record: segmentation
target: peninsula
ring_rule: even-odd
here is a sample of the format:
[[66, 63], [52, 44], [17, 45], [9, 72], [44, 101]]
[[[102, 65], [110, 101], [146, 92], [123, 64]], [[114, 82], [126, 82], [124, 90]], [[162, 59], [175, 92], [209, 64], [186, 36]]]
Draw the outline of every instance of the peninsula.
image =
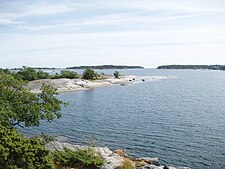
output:
[[120, 78], [116, 78], [111, 75], [103, 75], [105, 76], [101, 79], [93, 80], [89, 80], [80, 78], [72, 79], [68, 78], [50, 79], [41, 79], [37, 80], [29, 81], [27, 85], [31, 90], [32, 93], [39, 93], [41, 87], [43, 83], [49, 84], [57, 89], [58, 93], [59, 92], [80, 91], [94, 89], [94, 88], [110, 86], [117, 85], [124, 86], [132, 84], [137, 83], [147, 82], [174, 78], [173, 76], [143, 76], [125, 75], [121, 75]]
[[193, 70], [201, 69], [216, 70], [225, 70], [225, 65], [163, 65], [156, 68], [159, 69], [195, 69]]

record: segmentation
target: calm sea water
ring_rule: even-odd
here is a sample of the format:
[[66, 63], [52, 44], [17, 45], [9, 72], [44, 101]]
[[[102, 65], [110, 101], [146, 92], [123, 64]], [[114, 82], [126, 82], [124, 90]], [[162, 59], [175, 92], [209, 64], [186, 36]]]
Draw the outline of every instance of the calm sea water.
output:
[[[49, 124], [43, 123], [41, 127], [29, 129], [23, 132], [30, 135], [35, 135], [44, 132], [48, 134], [54, 134], [63, 136], [68, 142], [75, 143], [84, 143], [91, 140], [96, 140], [100, 145], [107, 146], [113, 149], [124, 149], [133, 150], [135, 156], [142, 156], [159, 157], [162, 164], [167, 164], [177, 166], [188, 166], [194, 169], [220, 169], [225, 168], [225, 72], [221, 71], [204, 71], [182, 70], [167, 70], [146, 69], [142, 70], [129, 70], [119, 71], [123, 74], [127, 74], [149, 76], [153, 75], [156, 76], [176, 76], [175, 79], [160, 80], [153, 82], [142, 82], [127, 86], [123, 86], [103, 87], [88, 91], [70, 92], [60, 94], [59, 98], [70, 103], [68, 107], [63, 109], [62, 114], [62, 118], [53, 123]], [[115, 72], [112, 70], [99, 71], [109, 73]]]

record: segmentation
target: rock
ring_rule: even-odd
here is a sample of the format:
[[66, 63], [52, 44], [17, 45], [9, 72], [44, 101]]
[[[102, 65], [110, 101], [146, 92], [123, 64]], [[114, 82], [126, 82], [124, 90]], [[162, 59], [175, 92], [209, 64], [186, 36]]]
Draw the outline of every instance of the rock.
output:
[[[115, 153], [112, 151], [107, 147], [93, 147], [96, 153], [99, 153], [103, 158], [105, 162], [101, 168], [102, 169], [114, 169], [123, 165], [124, 161], [129, 160], [133, 164], [131, 165], [135, 165], [135, 163], [140, 162], [144, 164], [144, 166], [136, 168], [139, 169], [163, 169], [164, 166], [159, 166], [159, 159], [157, 158], [144, 157], [142, 158], [136, 158], [132, 159], [127, 156], [124, 152], [123, 150], [116, 150]], [[63, 151], [65, 147], [72, 150], [75, 151], [78, 149], [83, 149], [88, 148], [88, 146], [84, 146], [74, 145], [68, 143], [64, 143], [55, 141], [53, 142], [51, 142], [45, 145], [46, 148], [52, 151], [55, 150]], [[187, 167], [182, 167], [176, 168], [169, 166], [169, 169], [191, 169]]]
[[56, 150], [63, 151], [64, 149], [65, 148], [66, 148], [70, 149], [74, 151], [80, 148], [82, 146], [77, 145], [73, 145], [68, 143], [63, 143], [55, 141], [53, 142], [51, 142], [45, 145], [45, 147], [49, 150]]
[[148, 165], [140, 167], [137, 169], [160, 169], [159, 166], [151, 165]]
[[120, 166], [122, 166], [123, 162], [123, 157], [119, 156], [120, 155], [114, 153], [109, 156], [105, 157], [104, 156], [105, 161], [104, 165], [100, 168], [102, 169], [114, 169]]
[[115, 150], [115, 153], [121, 156], [126, 156], [125, 152], [122, 150]]
[[94, 148], [96, 152], [100, 154], [103, 158], [107, 157], [113, 154], [113, 152], [107, 147], [96, 147]]
[[143, 161], [149, 164], [152, 164], [158, 166], [160, 165], [159, 160], [158, 158], [157, 158], [143, 157], [142, 158], [138, 158], [135, 160], [139, 161]]
[[[140, 167], [137, 169], [162, 169], [166, 166], [159, 166], [151, 165], [147, 165], [145, 166]], [[177, 169], [177, 168], [169, 166], [168, 165], [169, 169]]]

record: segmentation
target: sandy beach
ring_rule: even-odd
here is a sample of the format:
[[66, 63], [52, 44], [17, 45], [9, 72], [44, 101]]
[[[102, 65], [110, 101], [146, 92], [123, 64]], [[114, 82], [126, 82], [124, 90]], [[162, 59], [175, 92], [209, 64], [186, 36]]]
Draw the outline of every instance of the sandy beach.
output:
[[57, 88], [58, 92], [62, 92], [75, 91], [89, 90], [94, 88], [101, 87], [116, 85], [123, 85], [121, 86], [129, 85], [135, 83], [140, 83], [153, 81], [174, 78], [173, 76], [138, 76], [131, 75], [127, 76], [121, 76], [121, 77], [117, 79], [112, 76], [107, 76], [106, 78], [99, 80], [95, 80], [75, 79], [69, 79], [65, 78], [57, 79], [44, 79], [32, 81], [28, 82], [27, 87], [31, 88], [31, 92], [35, 93], [39, 93], [40, 92], [40, 88], [43, 83], [49, 84]]

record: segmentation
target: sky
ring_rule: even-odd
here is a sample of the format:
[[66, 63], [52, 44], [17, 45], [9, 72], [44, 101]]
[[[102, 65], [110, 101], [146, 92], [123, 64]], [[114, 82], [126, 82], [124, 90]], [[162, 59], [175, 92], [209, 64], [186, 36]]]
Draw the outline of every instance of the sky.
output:
[[105, 64], [124, 65], [137, 65], [154, 68], [160, 65], [177, 64], [225, 64], [225, 0], [56, 0], [0, 0], [0, 67], [5, 68], [9, 68], [25, 66], [40, 67], [63, 67], [85, 65], [101, 65]]

